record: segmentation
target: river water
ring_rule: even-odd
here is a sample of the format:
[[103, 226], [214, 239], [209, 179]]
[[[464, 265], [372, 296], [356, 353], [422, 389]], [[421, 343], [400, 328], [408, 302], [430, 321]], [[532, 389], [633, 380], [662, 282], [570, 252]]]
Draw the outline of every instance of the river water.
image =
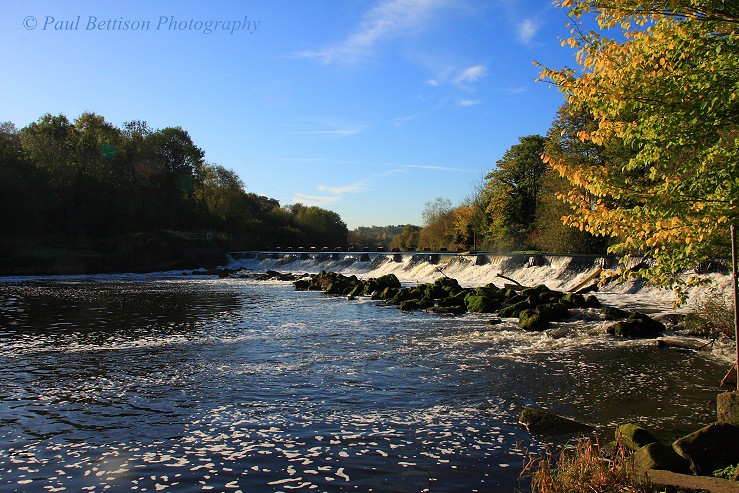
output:
[[180, 276], [91, 276], [0, 280], [0, 492], [79, 491], [271, 492], [276, 491], [497, 492], [528, 491], [518, 480], [524, 449], [540, 451], [548, 439], [531, 435], [516, 424], [522, 407], [534, 405], [590, 423], [607, 433], [620, 421], [644, 420], [669, 438], [712, 421], [715, 407], [716, 384], [725, 371], [726, 361], [715, 356], [658, 349], [652, 341], [619, 342], [585, 333], [601, 321], [564, 323], [565, 337], [520, 333], [513, 324], [489, 326], [485, 315], [443, 317], [421, 312], [408, 313], [368, 300], [351, 301], [314, 292], [295, 292], [291, 284]]

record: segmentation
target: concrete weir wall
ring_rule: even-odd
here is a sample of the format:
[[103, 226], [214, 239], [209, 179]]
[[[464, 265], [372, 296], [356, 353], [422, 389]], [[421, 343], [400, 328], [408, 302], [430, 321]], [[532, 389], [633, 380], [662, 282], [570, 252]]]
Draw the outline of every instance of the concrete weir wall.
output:
[[[528, 254], [502, 255], [485, 253], [412, 252], [298, 252], [250, 251], [229, 253], [232, 268], [239, 268], [313, 273], [323, 270], [340, 272], [349, 275], [354, 274], [360, 277], [376, 277], [393, 272], [403, 282], [429, 282], [443, 275], [455, 278], [464, 285], [472, 286], [493, 283], [501, 286], [510, 281], [501, 276], [507, 277], [525, 285], [545, 284], [554, 289], [570, 289], [607, 270], [617, 267], [619, 258], [612, 256]], [[640, 258], [629, 259], [629, 264], [636, 265], [644, 260]]]

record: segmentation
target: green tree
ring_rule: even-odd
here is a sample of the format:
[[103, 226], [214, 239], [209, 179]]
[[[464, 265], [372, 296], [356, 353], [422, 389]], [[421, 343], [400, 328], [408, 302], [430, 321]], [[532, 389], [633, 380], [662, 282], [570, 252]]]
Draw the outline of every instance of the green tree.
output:
[[293, 214], [293, 223], [300, 231], [304, 233], [307, 244], [302, 246], [330, 247], [347, 247], [348, 243], [348, 230], [346, 225], [337, 213], [313, 206], [307, 207], [301, 204], [294, 204], [291, 210]]
[[392, 248], [397, 248], [402, 251], [417, 250], [420, 242], [419, 235], [422, 227], [410, 224], [407, 225], [404, 225], [402, 231], [394, 236], [391, 241], [390, 246]]
[[[542, 178], [542, 191], [537, 208], [535, 230], [532, 241], [533, 245], [539, 250], [558, 253], [579, 253], [583, 254], [604, 253], [607, 247], [607, 238], [597, 237], [589, 232], [564, 223], [563, 218], [572, 213], [572, 209], [565, 199], [572, 189], [572, 185], [555, 170], [547, 169]], [[559, 160], [565, 160], [579, 163], [583, 166], [598, 166], [606, 159], [624, 161], [624, 151], [621, 145], [608, 148], [587, 141], [583, 142], [578, 136], [582, 132], [588, 132], [597, 126], [597, 122], [589, 114], [581, 112], [576, 113], [566, 104], [559, 109], [546, 137], [545, 149], [547, 156], [555, 156]]]
[[596, 234], [620, 239], [610, 248], [614, 252], [639, 252], [657, 259], [655, 265], [642, 274], [659, 286], [681, 286], [675, 273], [708, 258], [726, 253], [727, 225], [739, 223], [739, 90], [739, 7], [736, 2], [711, 0], [648, 2], [633, 0], [595, 1], [561, 1], [576, 21], [591, 13], [595, 15], [602, 32], [584, 32], [578, 23], [571, 38], [563, 42], [577, 49], [578, 69], [544, 69], [542, 75], [562, 89], [573, 111], [590, 113], [597, 122], [597, 128], [579, 133], [580, 140], [608, 147], [613, 142], [620, 142], [633, 153], [626, 163], [610, 159], [595, 167], [550, 156], [545, 159], [574, 185], [567, 199], [577, 211], [568, 217], [568, 223]]
[[529, 247], [529, 238], [534, 229], [537, 207], [542, 190], [542, 177], [546, 169], [541, 157], [544, 151], [544, 138], [538, 134], [519, 138], [519, 144], [512, 146], [496, 164], [496, 168], [486, 176], [487, 182], [484, 194], [487, 205], [488, 225], [487, 238], [496, 250], [507, 251]]

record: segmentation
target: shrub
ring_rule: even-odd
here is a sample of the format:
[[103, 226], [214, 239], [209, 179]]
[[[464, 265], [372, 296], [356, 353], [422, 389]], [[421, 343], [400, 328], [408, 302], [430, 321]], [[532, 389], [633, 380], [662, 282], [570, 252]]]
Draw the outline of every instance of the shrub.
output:
[[696, 300], [694, 312], [689, 314], [685, 318], [685, 327], [692, 335], [711, 336], [723, 335], [732, 339], [735, 337], [733, 300], [721, 294], [715, 294], [711, 296], [705, 296]]
[[638, 481], [635, 477], [630, 462], [621, 447], [611, 459], [604, 457], [598, 442], [590, 439], [580, 439], [571, 446], [563, 448], [556, 459], [550, 452], [538, 457], [527, 455], [527, 461], [521, 474], [521, 478], [530, 478], [532, 493], [583, 493], [604, 492], [655, 493], [659, 491], [651, 484]]

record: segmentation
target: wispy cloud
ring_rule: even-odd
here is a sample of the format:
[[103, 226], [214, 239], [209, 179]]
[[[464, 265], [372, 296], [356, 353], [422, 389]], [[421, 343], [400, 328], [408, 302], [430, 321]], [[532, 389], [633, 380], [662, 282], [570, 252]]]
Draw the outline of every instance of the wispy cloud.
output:
[[335, 195], [344, 195], [350, 193], [356, 193], [362, 191], [366, 189], [366, 180], [364, 180], [359, 182], [349, 185], [344, 186], [332, 187], [321, 185], [317, 186], [319, 190], [328, 192]]
[[480, 64], [467, 68], [463, 70], [454, 78], [453, 82], [458, 85], [477, 82], [480, 79], [485, 76], [487, 70], [485, 66]]
[[366, 179], [352, 184], [341, 186], [332, 186], [320, 185], [317, 187], [319, 191], [327, 192], [331, 195], [313, 195], [300, 193], [296, 193], [292, 200], [307, 205], [312, 205], [322, 207], [332, 204], [345, 199], [347, 195], [366, 190]]
[[530, 44], [535, 36], [538, 32], [540, 28], [539, 24], [535, 20], [530, 18], [527, 18], [519, 23], [517, 30], [517, 35], [518, 41], [522, 44], [526, 45]]
[[458, 105], [465, 107], [477, 105], [481, 103], [481, 101], [479, 100], [458, 100]]
[[329, 205], [343, 199], [339, 196], [326, 196], [308, 195], [300, 193], [296, 193], [292, 199], [293, 202], [300, 203], [310, 206], [316, 206], [321, 207]]
[[360, 129], [336, 129], [334, 130], [325, 130], [305, 131], [301, 131], [289, 132], [290, 134], [297, 135], [313, 135], [336, 136], [347, 136], [356, 134], [360, 132]]
[[474, 85], [487, 76], [488, 70], [486, 64], [479, 64], [461, 69], [458, 67], [447, 67], [437, 73], [435, 77], [425, 80], [424, 83], [431, 87], [439, 87], [446, 84], [451, 84], [459, 88], [467, 91], [474, 90]]
[[408, 165], [403, 165], [403, 167], [408, 168], [423, 169], [427, 170], [444, 171], [449, 171], [469, 173], [470, 172], [477, 173], [477, 170], [473, 170], [461, 168], [450, 167], [429, 165], [418, 165], [410, 164]]
[[374, 54], [377, 47], [390, 40], [400, 38], [421, 30], [427, 29], [434, 21], [438, 12], [452, 4], [451, 0], [384, 0], [366, 13], [355, 30], [342, 41], [316, 51], [306, 51], [298, 53], [299, 57], [316, 59], [326, 64], [337, 62], [355, 62]]

